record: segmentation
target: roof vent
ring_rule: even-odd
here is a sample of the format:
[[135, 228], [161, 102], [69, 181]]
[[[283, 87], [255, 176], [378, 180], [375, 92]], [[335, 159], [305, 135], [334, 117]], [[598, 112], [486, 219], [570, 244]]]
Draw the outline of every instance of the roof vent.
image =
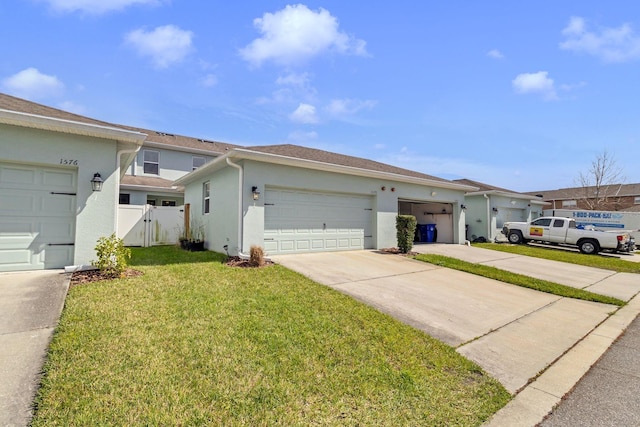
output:
[[156, 131], [156, 135], [157, 134], [161, 136], [166, 136], [175, 137], [175, 135], [173, 134], [167, 133]]
[[200, 142], [205, 143], [209, 143], [213, 144], [216, 142], [212, 141], [203, 139], [196, 139]]

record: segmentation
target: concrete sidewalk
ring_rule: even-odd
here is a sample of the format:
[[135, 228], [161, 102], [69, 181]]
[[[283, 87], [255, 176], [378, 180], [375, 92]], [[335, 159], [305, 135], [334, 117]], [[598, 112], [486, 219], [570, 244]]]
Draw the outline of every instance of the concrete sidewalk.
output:
[[27, 426], [32, 418], [33, 402], [39, 384], [42, 368], [50, 341], [62, 311], [69, 284], [69, 275], [60, 270], [9, 273], [0, 273], [0, 426]]
[[553, 262], [460, 245], [419, 245], [413, 249], [420, 252], [438, 253], [472, 262], [498, 266], [503, 269], [567, 284], [572, 276], [577, 279], [576, 287], [587, 288], [598, 286], [601, 293], [632, 301], [621, 310], [614, 306], [559, 297], [396, 256], [368, 251], [290, 255], [273, 257], [274, 261], [363, 301], [457, 348], [458, 352], [477, 363], [517, 396], [487, 423], [494, 426], [531, 426], [537, 424], [581, 378], [640, 312], [640, 299], [632, 299], [640, 290], [640, 280], [608, 271]]

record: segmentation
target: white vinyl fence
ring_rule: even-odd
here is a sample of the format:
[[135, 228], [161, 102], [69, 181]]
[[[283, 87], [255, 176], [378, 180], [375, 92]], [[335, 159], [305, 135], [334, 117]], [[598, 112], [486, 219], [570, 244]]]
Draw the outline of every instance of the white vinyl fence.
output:
[[172, 245], [177, 243], [184, 223], [184, 206], [170, 207], [144, 205], [118, 205], [118, 219], [117, 236], [123, 239], [125, 246], [138, 246], [145, 247], [159, 245]]

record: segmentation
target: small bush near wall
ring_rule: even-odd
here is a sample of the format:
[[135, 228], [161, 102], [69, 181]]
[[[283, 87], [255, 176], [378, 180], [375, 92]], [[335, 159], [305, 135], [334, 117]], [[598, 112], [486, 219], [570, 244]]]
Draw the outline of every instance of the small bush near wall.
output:
[[396, 218], [397, 240], [398, 244], [398, 249], [403, 253], [409, 253], [412, 249], [417, 223], [415, 216], [411, 215], [398, 215]]
[[95, 248], [98, 260], [92, 262], [93, 265], [107, 275], [115, 277], [121, 277], [127, 267], [127, 260], [131, 257], [131, 253], [130, 249], [125, 247], [122, 239], [117, 237], [116, 237], [115, 233], [108, 237], [102, 237], [99, 239]]
[[250, 265], [254, 267], [261, 267], [265, 265], [264, 253], [263, 248], [259, 246], [254, 245], [250, 247]]

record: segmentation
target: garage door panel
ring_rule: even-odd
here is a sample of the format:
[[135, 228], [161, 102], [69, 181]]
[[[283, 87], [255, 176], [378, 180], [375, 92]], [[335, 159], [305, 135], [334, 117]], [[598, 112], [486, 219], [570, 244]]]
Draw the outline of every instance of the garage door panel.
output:
[[[76, 185], [76, 171], [72, 169], [60, 169], [28, 165], [0, 164], [0, 271], [27, 270], [50, 268], [59, 268], [73, 263], [75, 227]], [[72, 194], [51, 194], [60, 192]]]
[[278, 253], [315, 251], [360, 249], [365, 248], [365, 234], [371, 234], [372, 220], [372, 198], [367, 196], [344, 195], [331, 193], [274, 189], [265, 190], [265, 249], [269, 253]]

